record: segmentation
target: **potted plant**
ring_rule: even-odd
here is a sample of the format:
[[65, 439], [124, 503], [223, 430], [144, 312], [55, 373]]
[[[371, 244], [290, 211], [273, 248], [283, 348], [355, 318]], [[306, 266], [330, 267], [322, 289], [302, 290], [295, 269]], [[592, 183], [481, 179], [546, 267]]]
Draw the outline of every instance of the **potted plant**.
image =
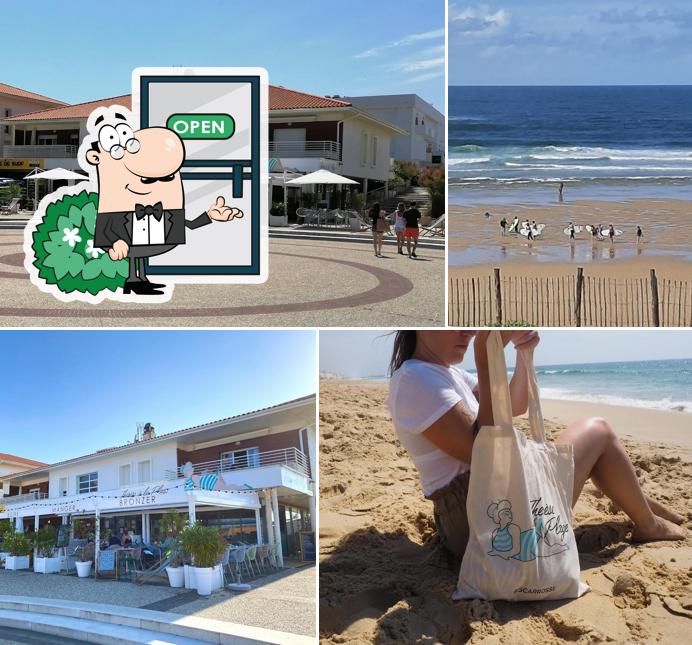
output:
[[162, 557], [167, 557], [171, 554], [169, 565], [166, 568], [170, 586], [175, 588], [184, 586], [184, 572], [182, 550], [179, 539], [180, 534], [183, 532], [187, 523], [187, 517], [170, 508], [163, 516], [160, 523], [161, 533], [167, 537], [162, 544], [162, 549], [166, 549], [165, 553], [162, 553]]
[[279, 202], [277, 203], [273, 203], [270, 213], [269, 222], [270, 226], [286, 226], [288, 223], [288, 217], [285, 211], [285, 206], [283, 202]]
[[10, 520], [0, 520], [0, 566], [4, 563], [6, 556], [9, 555], [9, 551], [5, 547], [4, 543], [5, 537], [13, 532], [12, 524], [11, 524]]
[[5, 560], [5, 569], [12, 570], [29, 569], [29, 555], [31, 552], [31, 545], [29, 541], [23, 533], [12, 532], [5, 537], [4, 543], [4, 547], [9, 554]]
[[51, 525], [46, 525], [34, 534], [33, 540], [33, 544], [36, 551], [36, 555], [34, 561], [34, 571], [38, 573], [56, 573], [60, 571], [60, 558], [55, 556], [56, 529]]
[[93, 543], [90, 543], [75, 549], [75, 563], [79, 577], [84, 578], [88, 577], [95, 557], [95, 548]]
[[216, 527], [204, 526], [200, 524], [193, 524], [186, 527], [180, 535], [180, 542], [183, 552], [191, 556], [193, 564], [194, 583], [199, 595], [209, 595], [213, 589], [222, 585], [218, 581], [219, 577], [220, 565], [216, 566], [227, 546]]

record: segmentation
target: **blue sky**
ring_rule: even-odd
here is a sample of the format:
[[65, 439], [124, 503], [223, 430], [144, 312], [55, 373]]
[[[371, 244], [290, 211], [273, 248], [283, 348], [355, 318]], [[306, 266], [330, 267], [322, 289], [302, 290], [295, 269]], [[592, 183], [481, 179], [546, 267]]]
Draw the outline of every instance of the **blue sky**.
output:
[[68, 102], [79, 102], [129, 93], [132, 68], [139, 66], [264, 66], [272, 83], [317, 94], [357, 95], [415, 93], [444, 111], [444, 0], [376, 0], [301, 0], [297, 2], [197, 0], [190, 2], [155, 0], [121, 0], [116, 3], [70, 0], [53, 2], [38, 0], [32, 3], [10, 2], [2, 5], [2, 45], [5, 52], [13, 52], [10, 64], [3, 65], [0, 81]]
[[[535, 364], [544, 365], [681, 358], [692, 358], [692, 330], [585, 330], [544, 330], [540, 332], [541, 342], [535, 353]], [[349, 377], [378, 376], [386, 373], [391, 355], [393, 337], [388, 330], [347, 331], [323, 330], [320, 334], [320, 371], [332, 372]], [[468, 352], [462, 364], [465, 368], [474, 368], [473, 352]], [[513, 366], [514, 357], [511, 352], [507, 352], [507, 364]]]
[[495, 2], [473, 3], [451, 0], [449, 11], [449, 85], [590, 85], [613, 84], [692, 84], [692, 6], [688, 0], [660, 0], [654, 3], [628, 0], [503, 0]]
[[3, 380], [0, 390], [0, 451], [51, 463], [133, 440], [137, 421], [152, 422], [160, 434], [247, 412], [316, 392], [315, 365], [316, 357], [315, 334], [312, 330], [300, 331], [94, 331], [5, 331], [0, 334]]

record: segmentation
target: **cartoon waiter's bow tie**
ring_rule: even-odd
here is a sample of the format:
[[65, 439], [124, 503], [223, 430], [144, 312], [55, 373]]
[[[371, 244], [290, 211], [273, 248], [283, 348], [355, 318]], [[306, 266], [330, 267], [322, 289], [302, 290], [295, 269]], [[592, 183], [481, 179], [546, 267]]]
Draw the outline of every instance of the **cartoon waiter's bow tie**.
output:
[[154, 206], [149, 205], [145, 206], [141, 204], [136, 204], [135, 209], [135, 214], [137, 219], [140, 220], [147, 216], [152, 215], [159, 221], [161, 220], [163, 213], [163, 209], [162, 204], [159, 200]]

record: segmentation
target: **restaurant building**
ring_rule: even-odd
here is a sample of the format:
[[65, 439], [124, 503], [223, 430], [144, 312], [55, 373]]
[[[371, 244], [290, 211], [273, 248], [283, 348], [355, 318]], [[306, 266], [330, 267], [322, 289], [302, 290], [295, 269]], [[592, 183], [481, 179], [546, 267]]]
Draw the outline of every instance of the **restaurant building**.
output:
[[[294, 173], [309, 173], [323, 168], [357, 181], [363, 193], [385, 186], [389, 179], [391, 159], [390, 141], [392, 137], [407, 134], [405, 130], [378, 117], [348, 101], [306, 93], [279, 86], [269, 85], [269, 166], [272, 182], [277, 188], [277, 199], [282, 197], [283, 170]], [[122, 95], [83, 103], [50, 108], [0, 120], [4, 127], [8, 128], [11, 141], [0, 154], [4, 159], [49, 169], [58, 167], [78, 171], [77, 154], [79, 144], [86, 134], [86, 119], [95, 108], [116, 104], [131, 109], [131, 95]], [[49, 187], [40, 186], [39, 200], [45, 192], [57, 188], [56, 184]], [[23, 178], [27, 173], [18, 172], [10, 177]]]
[[202, 524], [216, 526], [229, 542], [280, 544], [281, 557], [298, 557], [300, 531], [314, 531], [316, 452], [316, 398], [312, 395], [255, 411], [159, 435], [151, 423], [139, 425], [134, 441], [50, 465], [44, 465], [1, 476], [5, 495], [0, 501], [0, 518], [14, 521], [16, 531], [35, 530], [46, 524], [74, 526], [76, 519], [85, 531], [93, 531], [103, 539], [122, 528], [149, 544], [161, 540], [160, 522], [164, 511], [173, 508]]
[[[0, 126], [0, 177], [21, 178], [36, 166], [41, 166], [41, 162], [35, 159], [30, 145], [47, 141], [44, 139], [28, 140], [22, 139], [22, 143], [28, 146], [25, 150], [21, 151], [14, 148], [15, 139], [11, 126], [7, 124]], [[0, 83], [0, 119], [10, 118], [19, 115], [67, 105], [61, 101], [3, 83]], [[11, 151], [6, 153], [5, 149], [6, 145], [12, 147]]]

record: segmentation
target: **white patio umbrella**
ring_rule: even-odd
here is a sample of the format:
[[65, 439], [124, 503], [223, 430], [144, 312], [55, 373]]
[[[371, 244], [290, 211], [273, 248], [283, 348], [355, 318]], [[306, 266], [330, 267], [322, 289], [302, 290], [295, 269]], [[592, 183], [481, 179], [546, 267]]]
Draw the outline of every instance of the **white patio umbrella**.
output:
[[291, 185], [317, 185], [321, 184], [334, 185], [351, 185], [358, 184], [358, 182], [324, 169], [319, 170], [288, 181], [286, 184]]
[[38, 202], [38, 179], [53, 180], [66, 180], [69, 182], [73, 180], [85, 180], [89, 179], [86, 175], [62, 168], [56, 168], [44, 171], [39, 168], [35, 168], [32, 172], [25, 176], [25, 179], [30, 180], [34, 180], [34, 185], [35, 189], [34, 193], [34, 210], [36, 210]]

